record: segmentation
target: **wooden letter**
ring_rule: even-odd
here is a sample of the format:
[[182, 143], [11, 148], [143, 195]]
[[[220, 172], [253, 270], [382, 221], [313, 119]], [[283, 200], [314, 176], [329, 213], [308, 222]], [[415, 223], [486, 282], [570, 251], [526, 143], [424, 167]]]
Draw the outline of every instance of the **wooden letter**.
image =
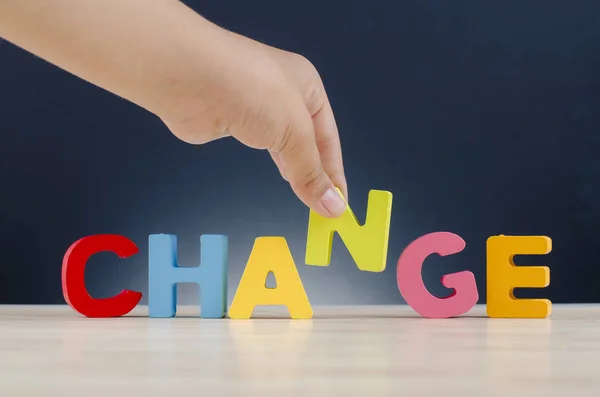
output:
[[348, 205], [346, 211], [341, 217], [332, 219], [323, 217], [311, 210], [309, 220], [305, 264], [315, 266], [329, 266], [331, 259], [331, 255], [334, 232], [338, 233], [358, 267], [361, 271], [382, 272], [386, 267], [392, 203], [392, 193], [385, 191], [370, 190], [365, 224], [361, 226]]
[[[249, 319], [256, 305], [286, 305], [292, 319], [312, 319], [313, 312], [301, 281], [285, 238], [281, 237], [261, 237], [256, 240], [229, 311], [229, 318], [234, 319]], [[277, 284], [276, 288], [266, 288], [266, 282], [269, 272], [273, 273]]]
[[442, 256], [447, 256], [461, 252], [465, 247], [465, 241], [457, 235], [445, 232], [437, 232], [425, 235], [412, 242], [404, 251], [399, 258], [397, 266], [397, 282], [401, 294], [412, 308], [422, 316], [430, 318], [446, 318], [458, 316], [467, 312], [477, 303], [479, 297], [474, 275], [469, 270], [445, 275], [440, 280], [445, 287], [454, 289], [453, 293], [448, 297], [441, 299], [430, 294], [424, 285], [421, 273], [424, 260], [433, 253]]
[[489, 317], [496, 318], [544, 318], [549, 316], [551, 312], [551, 301], [544, 299], [516, 299], [513, 292], [514, 288], [546, 288], [550, 282], [550, 272], [548, 267], [516, 266], [513, 260], [515, 255], [544, 255], [551, 252], [551, 238], [543, 236], [500, 236], [491, 236], [487, 241], [487, 312]]
[[180, 267], [177, 258], [177, 239], [175, 235], [158, 234], [149, 236], [149, 317], [167, 318], [176, 316], [177, 298], [176, 284], [181, 283], [194, 283], [200, 286], [200, 318], [224, 318], [226, 309], [227, 293], [228, 237], [221, 235], [201, 235], [200, 240], [200, 267]]
[[110, 298], [98, 299], [92, 298], [87, 291], [85, 284], [85, 269], [87, 262], [92, 255], [105, 251], [113, 252], [121, 258], [126, 258], [134, 255], [138, 252], [138, 248], [132, 241], [125, 237], [117, 235], [95, 235], [82, 238], [71, 245], [65, 254], [62, 267], [62, 288], [65, 301], [75, 310], [84, 316], [97, 318], [116, 317], [122, 316], [132, 311], [142, 298], [142, 293], [128, 290], [123, 290], [116, 296]]

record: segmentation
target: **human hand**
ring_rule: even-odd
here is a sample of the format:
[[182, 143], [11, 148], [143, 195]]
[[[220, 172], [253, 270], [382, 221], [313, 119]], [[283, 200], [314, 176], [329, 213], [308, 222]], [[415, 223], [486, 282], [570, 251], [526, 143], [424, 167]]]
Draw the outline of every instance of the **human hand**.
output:
[[167, 101], [164, 109], [158, 113], [176, 137], [191, 144], [202, 144], [230, 135], [248, 147], [268, 150], [283, 178], [287, 180], [300, 200], [320, 214], [327, 217], [338, 217], [344, 212], [346, 204], [334, 188], [338, 187], [347, 199], [347, 188], [337, 127], [332, 110], [319, 74], [313, 65], [305, 58], [299, 55], [267, 46], [242, 36], [223, 30], [212, 32], [215, 39], [211, 62], [203, 67], [208, 82], [199, 87], [193, 83], [195, 76], [189, 76], [193, 82], [186, 81], [186, 76], [181, 76], [176, 82], [184, 89], [177, 89], [177, 98]]

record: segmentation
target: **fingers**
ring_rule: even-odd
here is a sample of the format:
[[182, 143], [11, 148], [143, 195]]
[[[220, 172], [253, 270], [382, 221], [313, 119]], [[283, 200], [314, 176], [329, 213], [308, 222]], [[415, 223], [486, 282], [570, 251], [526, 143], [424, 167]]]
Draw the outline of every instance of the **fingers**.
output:
[[325, 93], [325, 96], [322, 108], [312, 117], [314, 126], [316, 144], [318, 149], [323, 167], [325, 171], [335, 186], [339, 188], [348, 202], [348, 192], [343, 163], [341, 145], [337, 126], [331, 106]]
[[340, 217], [346, 209], [346, 203], [338, 193], [321, 162], [321, 157], [318, 149], [312, 120], [309, 113], [305, 107], [299, 106], [284, 130], [280, 146], [274, 151], [280, 166], [284, 171], [287, 179], [299, 199], [316, 212], [325, 217]]
[[288, 180], [285, 174], [285, 170], [284, 169], [281, 161], [278, 154], [274, 152], [269, 150], [269, 152], [281, 175], [284, 180], [288, 181]]

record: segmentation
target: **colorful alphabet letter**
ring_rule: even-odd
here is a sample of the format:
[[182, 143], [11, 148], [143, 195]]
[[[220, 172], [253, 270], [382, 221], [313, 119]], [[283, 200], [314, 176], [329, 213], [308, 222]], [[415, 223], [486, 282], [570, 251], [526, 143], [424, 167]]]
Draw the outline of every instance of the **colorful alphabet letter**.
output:
[[442, 256], [452, 255], [463, 251], [466, 245], [465, 241], [458, 235], [446, 232], [438, 232], [425, 235], [412, 242], [404, 251], [398, 260], [397, 269], [397, 282], [401, 294], [409, 305], [422, 316], [430, 318], [443, 318], [456, 317], [469, 311], [477, 302], [479, 297], [474, 275], [469, 270], [445, 275], [440, 280], [445, 287], [454, 289], [453, 293], [448, 297], [440, 299], [430, 294], [423, 283], [422, 274], [422, 268], [424, 260], [433, 253]]
[[500, 236], [491, 236], [487, 241], [487, 315], [492, 318], [544, 318], [549, 316], [551, 312], [551, 301], [544, 299], [516, 299], [513, 292], [514, 288], [546, 288], [550, 282], [550, 272], [548, 267], [536, 266], [516, 266], [514, 262], [514, 255], [544, 255], [550, 253], [552, 243], [550, 237], [540, 236]]
[[85, 284], [85, 269], [87, 262], [91, 256], [97, 253], [106, 251], [113, 252], [121, 258], [126, 258], [137, 254], [139, 248], [129, 239], [119, 235], [95, 235], [82, 238], [71, 245], [65, 254], [62, 267], [62, 288], [65, 301], [75, 310], [84, 316], [96, 318], [117, 317], [127, 314], [138, 304], [142, 296], [140, 292], [125, 290], [121, 291], [118, 295], [110, 298], [98, 299], [92, 298], [87, 291]]
[[[310, 319], [314, 315], [285, 238], [281, 237], [261, 237], [256, 239], [251, 253], [229, 311], [229, 318], [234, 319], [250, 319], [256, 305], [286, 305], [292, 319]], [[274, 275], [277, 284], [275, 288], [266, 288], [267, 276], [271, 271]]]
[[392, 193], [386, 191], [370, 190], [365, 223], [362, 227], [348, 205], [345, 212], [342, 216], [333, 219], [323, 217], [311, 210], [309, 218], [305, 264], [315, 266], [326, 266], [330, 265], [334, 232], [338, 233], [358, 267], [361, 271], [382, 272], [386, 267], [392, 204]]
[[201, 235], [200, 240], [200, 267], [179, 267], [177, 259], [177, 238], [173, 235], [159, 234], [149, 236], [149, 317], [175, 317], [177, 302], [176, 283], [197, 283], [200, 287], [200, 317], [205, 318], [221, 318], [225, 316], [227, 300], [227, 257], [228, 240], [226, 236], [216, 235]]

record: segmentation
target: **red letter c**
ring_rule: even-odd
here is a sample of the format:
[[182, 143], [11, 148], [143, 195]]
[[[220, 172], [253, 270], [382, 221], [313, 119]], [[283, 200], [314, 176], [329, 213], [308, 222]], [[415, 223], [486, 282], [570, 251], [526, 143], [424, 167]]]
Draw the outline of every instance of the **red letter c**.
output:
[[130, 312], [141, 301], [142, 293], [128, 290], [123, 290], [115, 297], [100, 299], [95, 299], [90, 296], [85, 286], [85, 271], [86, 263], [92, 255], [105, 251], [113, 252], [121, 258], [126, 258], [136, 254], [138, 250], [137, 246], [128, 238], [117, 235], [95, 235], [82, 238], [71, 245], [64, 256], [62, 270], [62, 283], [63, 295], [67, 303], [75, 310], [81, 314], [90, 317], [101, 318], [122, 316]]

